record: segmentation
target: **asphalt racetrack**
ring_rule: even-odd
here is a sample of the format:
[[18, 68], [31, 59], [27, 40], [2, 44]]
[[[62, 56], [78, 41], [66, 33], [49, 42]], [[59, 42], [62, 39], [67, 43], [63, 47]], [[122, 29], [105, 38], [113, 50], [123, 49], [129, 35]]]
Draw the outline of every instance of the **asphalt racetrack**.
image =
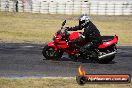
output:
[[77, 62], [74, 61], [68, 58], [66, 54], [62, 57], [62, 59], [57, 61], [51, 60], [43, 60], [44, 58], [41, 53], [44, 45], [28, 44], [24, 44], [6, 43], [0, 43], [0, 77], [75, 77], [77, 73], [77, 69], [81, 64], [87, 72], [87, 74], [98, 74], [96, 73], [103, 74], [112, 74], [110, 73], [117, 74], [131, 74], [132, 76], [132, 46], [119, 46], [118, 48], [118, 52], [115, 59], [110, 63], [108, 64], [102, 64], [94, 63], [88, 60], [81, 60]]

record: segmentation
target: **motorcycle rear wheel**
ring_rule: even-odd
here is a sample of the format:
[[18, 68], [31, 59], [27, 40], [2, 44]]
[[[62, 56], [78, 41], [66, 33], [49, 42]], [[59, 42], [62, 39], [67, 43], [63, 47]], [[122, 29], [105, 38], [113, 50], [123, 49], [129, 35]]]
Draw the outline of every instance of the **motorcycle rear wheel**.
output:
[[[47, 59], [46, 60], [52, 59], [53, 60], [57, 60], [62, 57], [63, 53], [63, 52], [59, 50], [57, 51], [55, 51], [53, 47], [47, 45], [43, 48], [42, 52], [43, 56]], [[43, 60], [44, 60], [44, 59], [43, 58]]]

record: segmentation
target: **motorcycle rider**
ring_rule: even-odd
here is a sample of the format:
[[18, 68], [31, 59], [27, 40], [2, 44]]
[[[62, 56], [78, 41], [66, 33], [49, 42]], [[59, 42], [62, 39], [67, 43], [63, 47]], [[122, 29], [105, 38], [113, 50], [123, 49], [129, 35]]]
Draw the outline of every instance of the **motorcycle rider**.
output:
[[67, 31], [75, 31], [84, 29], [83, 35], [85, 36], [81, 36], [81, 37], [76, 39], [72, 41], [69, 41], [69, 43], [73, 43], [78, 42], [85, 40], [86, 41], [90, 41], [82, 47], [79, 47], [76, 43], [75, 47], [78, 48], [80, 48], [80, 50], [82, 53], [86, 53], [86, 51], [89, 51], [93, 49], [98, 47], [102, 42], [101, 36], [99, 31], [95, 25], [90, 21], [90, 17], [88, 15], [84, 14], [80, 16], [79, 19], [79, 25], [74, 27], [69, 27], [68, 26]]

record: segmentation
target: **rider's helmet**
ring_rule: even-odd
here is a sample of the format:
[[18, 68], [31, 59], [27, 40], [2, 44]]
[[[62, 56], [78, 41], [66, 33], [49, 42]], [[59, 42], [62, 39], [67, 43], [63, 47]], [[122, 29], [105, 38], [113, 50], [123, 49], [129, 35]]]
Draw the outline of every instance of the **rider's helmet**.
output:
[[82, 14], [79, 18], [79, 25], [80, 27], [84, 27], [89, 23], [90, 19], [90, 17], [86, 14]]

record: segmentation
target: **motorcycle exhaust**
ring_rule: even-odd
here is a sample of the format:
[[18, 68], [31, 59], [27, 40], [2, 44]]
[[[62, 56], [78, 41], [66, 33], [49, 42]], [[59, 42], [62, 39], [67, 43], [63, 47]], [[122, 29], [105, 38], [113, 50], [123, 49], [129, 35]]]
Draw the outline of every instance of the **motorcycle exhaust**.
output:
[[101, 56], [100, 55], [98, 59], [100, 60], [105, 58], [110, 57], [117, 53], [115, 50], [114, 52], [112, 52]]

